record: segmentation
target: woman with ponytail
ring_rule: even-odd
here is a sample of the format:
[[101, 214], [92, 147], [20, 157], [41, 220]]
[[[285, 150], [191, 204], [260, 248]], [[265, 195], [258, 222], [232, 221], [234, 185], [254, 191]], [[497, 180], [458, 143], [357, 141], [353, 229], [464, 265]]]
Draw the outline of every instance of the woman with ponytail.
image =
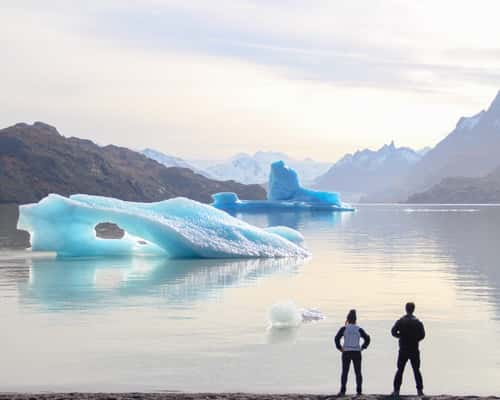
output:
[[[370, 343], [370, 336], [361, 328], [356, 323], [357, 318], [356, 314], [356, 310], [352, 309], [347, 315], [345, 326], [340, 328], [334, 339], [335, 346], [342, 354], [342, 364], [341, 387], [338, 396], [345, 396], [347, 380], [351, 361], [353, 362], [354, 369], [356, 377], [356, 387], [357, 395], [361, 395], [362, 393], [361, 351], [366, 349]], [[363, 345], [360, 344], [360, 339], [363, 338]], [[341, 345], [341, 340], [343, 337], [343, 342]]]

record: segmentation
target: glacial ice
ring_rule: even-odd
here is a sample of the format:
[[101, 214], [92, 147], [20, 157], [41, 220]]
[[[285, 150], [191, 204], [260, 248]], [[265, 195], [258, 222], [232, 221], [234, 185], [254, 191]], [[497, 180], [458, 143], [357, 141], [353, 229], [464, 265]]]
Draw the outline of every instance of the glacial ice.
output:
[[320, 310], [312, 308], [300, 308], [291, 300], [273, 304], [269, 311], [269, 320], [272, 328], [284, 329], [285, 328], [294, 328], [298, 326], [303, 322], [308, 322], [317, 321], [325, 319], [324, 315], [322, 314]]
[[318, 191], [305, 188], [301, 186], [298, 176], [295, 170], [289, 167], [282, 161], [277, 161], [271, 164], [271, 167], [268, 185], [268, 200], [240, 200], [236, 193], [228, 192], [217, 193], [212, 195], [213, 201], [212, 205], [216, 208], [232, 212], [272, 211], [275, 210], [321, 210], [344, 211], [355, 211], [351, 206], [342, 202], [339, 193]]
[[291, 328], [298, 327], [302, 321], [302, 317], [300, 309], [296, 305], [293, 301], [288, 301], [286, 302], [276, 303], [271, 306], [269, 313], [269, 317], [270, 323], [272, 328]]
[[300, 184], [297, 172], [292, 168], [288, 167], [283, 161], [275, 161], [271, 166], [268, 187], [268, 200], [275, 201], [300, 201], [307, 202], [332, 204], [340, 207], [342, 205], [338, 193], [316, 191], [304, 188]]
[[[74, 195], [69, 198], [52, 194], [37, 203], [21, 206], [17, 228], [30, 232], [32, 250], [54, 252], [61, 257], [101, 256], [143, 254], [161, 255], [172, 258], [205, 258], [304, 257], [310, 253], [299, 245], [303, 237], [297, 232], [287, 227], [276, 227], [264, 229], [253, 226], [212, 207], [186, 198], [177, 198], [154, 203], [133, 203], [105, 197], [82, 195]], [[104, 239], [96, 237], [94, 227], [101, 222], [112, 222], [127, 231], [122, 239]]]

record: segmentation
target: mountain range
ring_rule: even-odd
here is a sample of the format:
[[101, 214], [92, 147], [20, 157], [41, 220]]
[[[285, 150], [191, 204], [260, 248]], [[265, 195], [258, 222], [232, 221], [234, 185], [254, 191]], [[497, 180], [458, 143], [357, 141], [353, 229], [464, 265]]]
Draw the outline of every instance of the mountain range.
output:
[[165, 154], [161, 152], [150, 148], [146, 148], [140, 152], [147, 157], [160, 163], [167, 167], [172, 167], [187, 168], [191, 170], [208, 178], [214, 178], [211, 176], [205, 171], [201, 168], [197, 168], [194, 164], [190, 163], [190, 162], [178, 157]]
[[361, 197], [369, 193], [388, 187], [410, 171], [411, 167], [421, 160], [425, 151], [418, 152], [406, 147], [396, 147], [394, 142], [385, 145], [376, 151], [368, 149], [357, 151], [353, 154], [347, 154], [332, 166], [327, 172], [316, 179], [313, 186], [318, 189], [340, 191], [347, 200], [352, 201], [357, 201]]
[[246, 185], [232, 181], [220, 182], [195, 173], [187, 168], [173, 167], [169, 168], [139, 153], [126, 148], [110, 145], [101, 147], [89, 140], [62, 136], [53, 126], [40, 122], [36, 122], [32, 125], [21, 123], [0, 130], [0, 203], [26, 203], [38, 201], [50, 193], [57, 193], [65, 196], [76, 193], [80, 193], [109, 196], [130, 201], [156, 201], [181, 196], [204, 202], [210, 202], [212, 193], [224, 191], [236, 192], [241, 198], [252, 199], [264, 199], [266, 195], [265, 191], [260, 185]]
[[252, 155], [245, 153], [239, 153], [228, 159], [223, 161], [195, 160], [187, 160], [171, 156], [152, 149], [146, 149], [142, 153], [151, 158], [167, 166], [182, 166], [193, 170], [210, 178], [221, 180], [232, 180], [246, 184], [262, 184], [267, 183], [269, 175], [270, 164], [275, 161], [282, 160], [297, 171], [303, 182], [310, 183], [317, 177], [326, 171], [332, 163], [320, 162], [310, 159], [298, 160], [291, 157], [284, 153], [267, 151], [259, 151]]
[[152, 149], [145, 149], [142, 153], [114, 145], [100, 146], [89, 140], [62, 136], [53, 126], [40, 122], [30, 125], [22, 123], [0, 130], [0, 203], [23, 203], [36, 201], [52, 192], [61, 194], [84, 193], [111, 196], [134, 201], [155, 201], [177, 196], [183, 196], [209, 203], [211, 194], [222, 191], [231, 191], [246, 199], [264, 199], [266, 195], [262, 184], [267, 182], [270, 164], [277, 160], [283, 160], [297, 171], [302, 182], [318, 189], [340, 191], [348, 201], [375, 202], [430, 202], [441, 203], [500, 202], [500, 117], [500, 91], [488, 108], [470, 117], [461, 117], [452, 132], [433, 148], [416, 151], [406, 147], [398, 147], [392, 142], [376, 150], [365, 149], [346, 155], [333, 164], [306, 159], [296, 160], [283, 153], [259, 151], [252, 155], [241, 153], [223, 162], [187, 160], [164, 154]]
[[[425, 154], [419, 162], [414, 164], [412, 168], [390, 187], [380, 191], [375, 191], [365, 197], [365, 201], [400, 202], [416, 198], [412, 196], [417, 193], [423, 193], [441, 183], [441, 188], [450, 187], [452, 181], [454, 188], [458, 180], [451, 181], [446, 178], [479, 178], [482, 186], [486, 181], [494, 184], [495, 180], [491, 180], [490, 173], [500, 166], [500, 160], [497, 156], [500, 152], [500, 91], [487, 110], [482, 111], [470, 117], [463, 117], [459, 119], [454, 130], [433, 148]], [[436, 193], [442, 193], [435, 188], [433, 198], [439, 202], [446, 200], [443, 198], [435, 198]], [[428, 197], [424, 195], [421, 199]]]

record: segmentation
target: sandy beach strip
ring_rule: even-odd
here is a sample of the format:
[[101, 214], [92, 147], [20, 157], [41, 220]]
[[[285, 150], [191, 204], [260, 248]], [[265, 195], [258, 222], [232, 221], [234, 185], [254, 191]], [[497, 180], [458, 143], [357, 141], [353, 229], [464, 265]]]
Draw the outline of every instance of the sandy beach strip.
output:
[[[0, 400], [14, 399], [17, 400], [70, 400], [77, 399], [100, 400], [234, 400], [316, 400], [339, 399], [374, 400], [391, 400], [394, 398], [389, 395], [365, 395], [361, 396], [349, 395], [339, 398], [334, 395], [304, 394], [263, 394], [241, 393], [185, 393], [169, 392], [147, 393], [133, 392], [135, 393], [85, 393], [75, 392], [73, 393], [0, 393]], [[455, 396], [443, 395], [418, 397], [410, 395], [403, 395], [399, 398], [406, 400], [418, 399], [429, 400], [500, 400], [500, 397], [494, 396]]]

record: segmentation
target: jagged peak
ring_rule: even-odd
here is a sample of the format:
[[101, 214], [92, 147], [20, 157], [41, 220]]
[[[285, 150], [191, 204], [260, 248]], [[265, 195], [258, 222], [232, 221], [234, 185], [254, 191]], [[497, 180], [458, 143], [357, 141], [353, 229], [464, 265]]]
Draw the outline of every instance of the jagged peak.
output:
[[461, 129], [461, 130], [465, 129], [470, 130], [474, 128], [480, 120], [485, 113], [487, 111], [483, 110], [478, 113], [470, 117], [461, 117], [458, 121], [456, 127], [456, 129]]
[[488, 112], [492, 111], [496, 111], [500, 112], [500, 90], [499, 90], [496, 95], [489, 108], [488, 107]]
[[392, 141], [388, 144], [384, 144], [378, 151], [393, 151], [397, 149], [395, 144], [394, 140], [390, 140]]

